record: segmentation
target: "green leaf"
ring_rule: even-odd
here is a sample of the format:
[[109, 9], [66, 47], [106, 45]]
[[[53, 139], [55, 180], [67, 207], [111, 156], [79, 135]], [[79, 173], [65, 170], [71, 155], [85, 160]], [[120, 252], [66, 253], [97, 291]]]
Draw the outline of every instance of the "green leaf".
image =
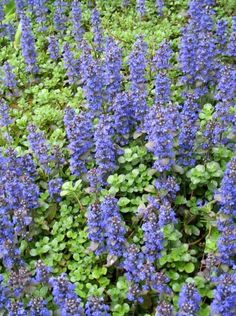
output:
[[220, 165], [218, 165], [220, 164], [214, 161], [210, 161], [212, 162], [208, 162], [206, 165], [206, 169], [211, 173], [213, 173], [220, 169], [221, 169]]
[[40, 250], [41, 253], [46, 253], [52, 248], [48, 245], [44, 245]]
[[118, 158], [118, 162], [121, 163], [125, 163], [126, 161], [124, 157], [122, 156]]
[[194, 271], [195, 267], [193, 263], [191, 262], [187, 263], [184, 267], [184, 270], [188, 273], [192, 273]]
[[33, 256], [37, 256], [38, 254], [37, 249], [31, 249], [30, 251], [30, 255]]
[[123, 197], [119, 199], [118, 204], [120, 207], [123, 207], [129, 204], [130, 202], [130, 200], [128, 198], [124, 197]]

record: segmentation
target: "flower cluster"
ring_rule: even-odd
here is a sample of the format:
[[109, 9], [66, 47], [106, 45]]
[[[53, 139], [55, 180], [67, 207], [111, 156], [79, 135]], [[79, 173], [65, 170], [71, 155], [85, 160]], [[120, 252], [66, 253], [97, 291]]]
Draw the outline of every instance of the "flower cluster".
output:
[[159, 207], [159, 203], [153, 198], [149, 197], [149, 204], [143, 213], [143, 218], [144, 222], [142, 226], [142, 228], [144, 232], [144, 250], [143, 252], [145, 256], [149, 262], [153, 262], [160, 258], [161, 256], [160, 252], [163, 250], [164, 236], [160, 228], [160, 226], [158, 222], [158, 217], [157, 212]]
[[66, 274], [62, 274], [62, 275], [56, 278], [51, 278], [49, 282], [52, 287], [52, 291], [54, 298], [55, 303], [57, 304], [60, 309], [61, 313], [62, 316], [82, 316], [83, 314], [83, 309], [81, 306], [81, 299], [76, 295], [75, 290], [75, 285], [74, 285], [68, 281]]
[[67, 137], [69, 141], [69, 148], [71, 152], [70, 164], [71, 172], [75, 175], [79, 176], [87, 170], [86, 165], [87, 159], [86, 154], [89, 152], [93, 145], [92, 136], [92, 132], [93, 128], [91, 120], [87, 112], [82, 113], [77, 115], [74, 109], [70, 107], [67, 107], [65, 113], [64, 122], [66, 129]]
[[227, 273], [222, 274], [218, 279], [217, 277], [217, 286], [214, 292], [214, 299], [211, 305], [211, 311], [212, 315], [222, 315], [233, 316], [235, 315], [236, 307], [236, 274], [235, 272], [231, 274]]
[[171, 224], [175, 224], [177, 222], [175, 213], [168, 198], [164, 198], [163, 200], [162, 198], [162, 202], [159, 209], [159, 223], [158, 221], [159, 227], [161, 227], [162, 228], [167, 225], [173, 223]]
[[67, 27], [66, 25], [67, 23], [67, 17], [66, 13], [68, 4], [67, 3], [66, 1], [62, 0], [58, 0], [54, 2], [55, 11], [54, 16], [54, 25], [56, 30], [59, 31], [65, 31]]
[[170, 116], [169, 107], [165, 107], [161, 104], [155, 104], [150, 110], [145, 119], [145, 129], [147, 133], [148, 143], [148, 149], [153, 152], [156, 159], [154, 167], [157, 171], [162, 172], [170, 170], [174, 163], [175, 158], [174, 147], [175, 124], [172, 120]]
[[33, 316], [50, 316], [51, 314], [47, 307], [47, 302], [41, 298], [39, 297], [38, 297], [31, 299], [31, 300], [28, 305], [30, 309], [30, 315]]
[[163, 16], [163, 12], [164, 6], [165, 5], [164, 0], [156, 0], [156, 4], [158, 12], [159, 15], [162, 16]]
[[8, 126], [13, 122], [10, 116], [9, 110], [10, 110], [8, 105], [1, 99], [0, 100], [0, 125], [1, 127]]
[[123, 266], [126, 271], [126, 276], [130, 284], [129, 290], [127, 298], [131, 301], [142, 303], [143, 299], [142, 295], [147, 291], [153, 289], [161, 294], [170, 294], [170, 290], [167, 284], [170, 280], [161, 272], [156, 272], [156, 269], [154, 265], [145, 259], [145, 255], [139, 249], [136, 245], [132, 244], [127, 246], [124, 256]]
[[108, 37], [106, 41], [105, 52], [105, 75], [106, 95], [107, 101], [110, 105], [114, 100], [115, 96], [121, 91], [122, 77], [121, 73], [122, 61], [122, 50], [114, 40], [113, 38], [109, 37]]
[[201, 96], [206, 94], [210, 85], [214, 82], [215, 76], [214, 76], [216, 69], [216, 63], [215, 59], [217, 55], [217, 41], [213, 35], [214, 27], [213, 16], [214, 18], [214, 12], [211, 7], [214, 3], [208, 3], [205, 1], [195, 0], [191, 0], [189, 6], [189, 11], [190, 19], [188, 24], [183, 31], [183, 35], [181, 40], [180, 55], [179, 59], [182, 70], [184, 74], [182, 80], [186, 85], [192, 86], [195, 90], [196, 95]]
[[2, 1], [0, 4], [0, 23], [1, 25], [5, 17], [4, 7]]
[[132, 51], [129, 57], [129, 62], [131, 86], [131, 91], [134, 115], [135, 122], [143, 124], [144, 116], [147, 110], [147, 81], [145, 76], [146, 74], [147, 62], [146, 58], [148, 50], [148, 44], [144, 41], [143, 37], [139, 37], [135, 43]]
[[158, 195], [162, 198], [166, 197], [167, 198], [171, 200], [175, 200], [177, 192], [180, 190], [180, 187], [176, 180], [173, 176], [167, 176], [167, 178], [164, 174], [161, 178], [160, 176], [159, 179], [155, 181], [155, 186], [158, 191]]
[[48, 283], [49, 280], [51, 276], [52, 270], [52, 269], [44, 264], [42, 260], [38, 260], [36, 264], [36, 268], [35, 281], [39, 283]]
[[156, 105], [158, 103], [162, 104], [166, 103], [170, 101], [171, 87], [171, 82], [169, 78], [167, 77], [165, 73], [161, 72], [158, 75], [157, 73], [155, 84], [155, 101]]
[[219, 54], [226, 54], [226, 47], [228, 40], [228, 24], [227, 20], [224, 19], [220, 19], [217, 23], [216, 34], [218, 50]]
[[146, 10], [146, 0], [137, 0], [137, 9], [141, 16], [141, 17], [145, 16], [147, 11]]
[[128, 295], [128, 300], [141, 302], [143, 301], [142, 294], [142, 290], [140, 287], [140, 279], [139, 275], [140, 271], [140, 267], [143, 266], [144, 259], [144, 255], [139, 249], [136, 245], [132, 244], [126, 247], [126, 252], [125, 250], [124, 257], [123, 266], [126, 271], [126, 276], [128, 280], [130, 283], [130, 287]]
[[126, 7], [130, 4], [130, 0], [123, 0], [123, 6]]
[[153, 202], [144, 211], [144, 223], [142, 227], [144, 231], [144, 246], [142, 251], [134, 244], [128, 244], [123, 255], [124, 259], [122, 266], [126, 272], [126, 276], [130, 286], [127, 298], [131, 301], [143, 303], [143, 294], [151, 289], [153, 289], [161, 294], [170, 294], [170, 290], [167, 284], [170, 280], [161, 272], [157, 272], [154, 262], [156, 259], [160, 258], [160, 252], [163, 248], [163, 235], [158, 226], [158, 220], [155, 211], [155, 200], [149, 199]]
[[156, 70], [166, 70], [172, 67], [170, 62], [173, 52], [170, 43], [171, 42], [165, 41], [163, 42], [162, 42], [153, 59], [153, 69]]
[[60, 202], [61, 200], [60, 194], [62, 185], [63, 184], [63, 180], [61, 178], [57, 178], [49, 181], [48, 186], [49, 193], [51, 198], [57, 202]]
[[36, 20], [37, 22], [40, 26], [39, 30], [43, 32], [47, 30], [47, 24], [46, 26], [47, 20], [48, 8], [46, 4], [47, 4], [47, 0], [38, 0], [33, 2], [34, 7], [34, 11], [36, 15]]
[[232, 19], [232, 30], [228, 44], [226, 50], [226, 55], [230, 56], [231, 57], [236, 57], [236, 43], [235, 45], [236, 39], [236, 18], [235, 15]]
[[81, 5], [80, 1], [76, 0], [73, 0], [72, 5], [72, 16], [73, 30], [73, 34], [76, 41], [79, 45], [81, 43], [83, 38], [84, 30], [82, 26], [82, 14]]
[[[112, 255], [119, 257], [123, 255], [124, 245], [126, 241], [125, 235], [126, 233], [126, 229], [124, 226], [124, 224], [119, 212], [114, 212], [113, 215], [108, 217], [107, 214], [106, 213], [107, 207], [108, 206], [103, 203], [101, 206], [102, 211], [104, 214], [104, 220], [107, 220], [105, 236], [106, 236], [107, 244], [107, 251]], [[108, 218], [106, 219], [107, 216]]]
[[172, 316], [173, 314], [173, 307], [169, 302], [163, 301], [161, 302], [160, 303], [157, 308], [157, 311], [155, 316]]
[[218, 243], [218, 247], [221, 257], [222, 262], [230, 266], [234, 264], [234, 258], [236, 251], [236, 225], [234, 219], [236, 215], [236, 158], [234, 157], [228, 165], [222, 181], [218, 199], [220, 200], [220, 206], [218, 224], [218, 228], [221, 233]]
[[4, 73], [4, 75], [3, 82], [6, 87], [12, 90], [14, 90], [17, 86], [17, 82], [15, 73], [13, 72], [14, 68], [7, 62], [5, 62], [3, 67]]
[[9, 290], [4, 283], [4, 278], [0, 273], [0, 309], [3, 309], [7, 304], [8, 306], [8, 294]]
[[102, 74], [103, 69], [99, 61], [95, 60], [92, 54], [92, 50], [86, 42], [83, 42], [83, 53], [81, 57], [81, 75], [83, 80], [85, 93], [89, 108], [91, 111], [91, 116], [96, 116], [101, 110], [103, 103], [103, 94], [104, 82]]
[[100, 254], [106, 251], [113, 255], [118, 257], [123, 255], [124, 245], [126, 241], [125, 237], [126, 231], [123, 221], [120, 214], [119, 208], [117, 204], [117, 199], [111, 196], [106, 196], [104, 200], [101, 204], [97, 202], [90, 206], [88, 213], [88, 217], [89, 237], [92, 242], [95, 243], [96, 249], [96, 254]]
[[167, 69], [171, 68], [170, 60], [172, 56], [172, 50], [170, 44], [170, 43], [166, 41], [162, 43], [153, 60], [154, 64], [153, 68], [158, 70], [158, 74], [156, 75], [155, 90], [155, 104], [159, 103], [162, 104], [168, 103], [170, 101], [171, 89], [171, 80], [168, 78], [167, 73]]
[[93, 243], [96, 248], [95, 251], [96, 254], [99, 255], [104, 252], [105, 252], [105, 242], [104, 229], [104, 225], [103, 212], [102, 212], [100, 203], [96, 202], [95, 203], [90, 205], [88, 210], [87, 221], [89, 234], [89, 238]]
[[58, 42], [55, 36], [50, 36], [48, 39], [49, 44], [48, 47], [48, 51], [50, 55], [50, 58], [54, 60], [57, 60], [60, 56], [60, 50]]
[[98, 52], [102, 52], [104, 48], [103, 29], [102, 29], [100, 13], [97, 8], [95, 8], [92, 13], [91, 21], [92, 23], [94, 35], [94, 43]]
[[97, 126], [94, 134], [95, 148], [95, 156], [97, 167], [98, 178], [99, 178], [101, 184], [105, 185], [107, 178], [117, 167], [116, 162], [117, 151], [114, 144], [113, 139], [114, 133], [114, 129], [112, 125], [111, 117], [107, 115], [101, 115]]
[[197, 314], [200, 308], [201, 298], [201, 297], [198, 291], [193, 283], [187, 283], [182, 287], [179, 298], [179, 311], [178, 316], [193, 316]]
[[110, 307], [106, 304], [105, 303], [103, 297], [99, 297], [93, 296], [89, 298], [85, 306], [85, 312], [86, 316], [110, 316]]
[[80, 76], [80, 64], [79, 60], [75, 59], [74, 55], [68, 43], [67, 42], [64, 46], [64, 53], [63, 55], [64, 65], [66, 69], [67, 73], [68, 81], [70, 85], [77, 83], [78, 80]]
[[101, 210], [103, 218], [103, 224], [105, 227], [105, 235], [107, 243], [107, 250], [112, 254], [117, 256], [121, 256], [123, 253], [123, 249], [125, 241], [125, 237], [124, 236], [126, 232], [126, 230], [122, 221], [119, 209], [117, 202], [118, 202], [117, 199], [111, 196], [107, 196], [104, 200], [101, 205]]
[[8, 285], [9, 287], [16, 297], [17, 297], [21, 296], [26, 289], [30, 284], [31, 280], [31, 276], [27, 268], [27, 267], [22, 265], [19, 269], [15, 271], [11, 271], [8, 281]]
[[87, 173], [87, 178], [90, 185], [90, 192], [96, 193], [96, 194], [100, 191], [101, 187], [101, 186], [98, 176], [97, 169], [95, 168], [90, 169]]
[[18, 300], [14, 301], [12, 300], [7, 304], [6, 308], [7, 307], [9, 313], [7, 314], [10, 316], [17, 316], [15, 315], [23, 316], [27, 316], [28, 313], [27, 312], [24, 307], [24, 306], [23, 302], [22, 302]]
[[198, 114], [200, 110], [200, 107], [196, 100], [195, 94], [188, 93], [186, 96], [185, 101], [182, 107], [180, 117], [181, 118], [179, 138], [179, 150], [178, 155], [179, 153], [178, 162], [179, 164], [185, 166], [194, 166], [195, 162], [195, 158], [193, 157], [193, 153], [194, 149], [196, 136], [198, 129]]
[[17, 152], [11, 149], [8, 149], [5, 154], [0, 156], [1, 163], [0, 172], [1, 183], [0, 190], [1, 201], [0, 202], [0, 237], [1, 243], [0, 245], [3, 262], [6, 267], [10, 269], [16, 264], [22, 264], [20, 256], [19, 244], [19, 240], [26, 237], [27, 233], [27, 227], [32, 223], [32, 210], [38, 206], [39, 191], [38, 186], [34, 183], [36, 174], [36, 167], [30, 155], [18, 156]]
[[111, 109], [112, 107], [113, 113], [113, 122], [116, 136], [115, 138], [115, 142], [122, 146], [127, 144], [129, 139], [129, 137], [133, 127], [134, 127], [134, 123], [132, 119], [133, 117], [132, 104], [130, 96], [125, 92], [123, 92], [118, 94], [114, 100]]
[[26, 68], [27, 72], [34, 74], [38, 73], [39, 69], [37, 63], [37, 55], [35, 43], [35, 39], [32, 31], [30, 18], [24, 14], [21, 14], [21, 19], [22, 33], [21, 40], [22, 54], [24, 58], [25, 62], [27, 66]]
[[220, 141], [224, 144], [228, 142], [224, 136], [222, 139], [222, 134], [227, 131], [230, 131], [230, 127], [235, 129], [235, 125], [236, 115], [231, 111], [234, 106], [234, 100], [236, 96], [236, 70], [231, 66], [221, 65], [220, 70], [220, 75], [215, 96], [215, 99], [218, 101], [215, 108], [216, 110], [214, 116], [214, 120], [219, 122], [221, 124], [217, 124], [213, 133], [215, 135], [214, 140], [214, 144]]
[[50, 163], [52, 162], [53, 158], [53, 157], [50, 153], [50, 148], [45, 137], [43, 132], [39, 131], [38, 131], [36, 126], [32, 124], [28, 128], [29, 133], [28, 137], [28, 141], [33, 152], [35, 156], [38, 160], [40, 162], [41, 166], [46, 173], [50, 174], [52, 170], [51, 171]]
[[16, 0], [15, 3], [16, 7], [16, 11], [19, 17], [20, 16], [22, 15], [20, 14], [23, 14], [25, 9], [26, 9], [27, 2], [24, 0]]

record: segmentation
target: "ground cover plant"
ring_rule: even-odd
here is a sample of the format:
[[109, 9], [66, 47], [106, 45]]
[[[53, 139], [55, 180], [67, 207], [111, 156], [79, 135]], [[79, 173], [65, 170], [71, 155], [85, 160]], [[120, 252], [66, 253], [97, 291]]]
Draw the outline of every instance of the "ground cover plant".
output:
[[236, 158], [235, 154], [236, 108], [236, 0], [99, 0], [95, 1], [61, 0], [0, 0], [0, 256], [0, 315], [52, 315], [121, 316], [125, 315], [166, 316], [236, 316]]

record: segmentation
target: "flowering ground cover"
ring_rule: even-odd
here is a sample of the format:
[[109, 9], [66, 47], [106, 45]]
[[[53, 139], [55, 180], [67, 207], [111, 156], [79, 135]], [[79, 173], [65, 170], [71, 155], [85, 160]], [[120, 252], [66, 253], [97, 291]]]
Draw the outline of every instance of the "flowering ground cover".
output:
[[236, 133], [236, 0], [70, 0], [0, 0], [0, 257], [0, 315], [124, 316], [236, 316], [236, 311]]

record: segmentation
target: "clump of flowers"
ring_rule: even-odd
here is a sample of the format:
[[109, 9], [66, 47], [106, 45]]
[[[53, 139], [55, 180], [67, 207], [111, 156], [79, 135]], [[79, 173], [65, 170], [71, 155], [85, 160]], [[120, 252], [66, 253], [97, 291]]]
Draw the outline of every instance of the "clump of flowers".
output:
[[54, 60], [57, 60], [60, 56], [60, 50], [58, 42], [55, 36], [50, 36], [48, 39], [49, 44], [48, 47], [48, 51], [50, 55], [50, 58]]
[[110, 309], [109, 305], [105, 304], [103, 297], [90, 296], [85, 306], [85, 312], [87, 316], [102, 315], [106, 316], [110, 316]]
[[68, 281], [67, 277], [64, 273], [62, 275], [56, 278], [55, 277], [50, 279], [50, 284], [52, 287], [52, 292], [54, 296], [54, 300], [60, 309], [62, 315], [66, 315], [70, 316], [77, 315], [83, 315], [83, 309], [81, 305], [81, 299], [76, 295], [75, 290], [75, 285]]
[[80, 1], [76, 0], [73, 0], [72, 5], [72, 16], [73, 30], [73, 34], [76, 41], [79, 45], [81, 43], [83, 38], [84, 30], [82, 26], [82, 12], [81, 5]]
[[70, 83], [71, 85], [77, 83], [77, 82], [80, 77], [80, 61], [75, 58], [70, 46], [67, 42], [64, 46], [64, 54], [63, 52], [64, 65], [66, 69], [69, 85]]
[[106, 41], [105, 52], [105, 72], [106, 98], [108, 103], [111, 104], [116, 96], [121, 90], [122, 78], [121, 72], [122, 62], [122, 51], [121, 49], [114, 39], [110, 37], [108, 37]]
[[137, 0], [137, 9], [140, 14], [141, 17], [145, 16], [147, 11], [146, 10], [146, 0]]
[[92, 117], [96, 117], [101, 111], [104, 99], [103, 93], [104, 85], [104, 80], [102, 74], [103, 70], [102, 66], [99, 61], [94, 59], [91, 48], [86, 42], [83, 42], [82, 49], [83, 47], [83, 52], [81, 58], [81, 74], [83, 82], [83, 86], [88, 104], [89, 109]]
[[217, 285], [217, 286], [214, 292], [214, 299], [211, 305], [211, 311], [212, 315], [222, 315], [232, 316], [235, 314], [236, 306], [236, 274], [235, 272], [231, 274], [225, 273], [218, 277], [216, 281]]
[[115, 170], [117, 166], [116, 162], [117, 152], [115, 145], [113, 141], [114, 131], [112, 124], [111, 117], [107, 115], [102, 115], [104, 116], [100, 116], [100, 119], [95, 131], [94, 135], [95, 147], [95, 156], [97, 167], [97, 173], [101, 184], [104, 185], [106, 184], [107, 177]]
[[180, 316], [185, 316], [196, 315], [200, 308], [201, 298], [201, 297], [198, 291], [193, 283], [187, 283], [182, 287], [179, 298], [179, 309], [180, 309], [177, 315]]
[[50, 153], [50, 149], [49, 145], [46, 140], [43, 132], [39, 131], [38, 130], [36, 126], [32, 124], [28, 128], [29, 132], [28, 141], [33, 152], [36, 158], [37, 158], [41, 165], [43, 169], [46, 173], [50, 174], [52, 170], [51, 171], [50, 163], [52, 162], [53, 158], [53, 157]]
[[27, 72], [34, 74], [38, 73], [39, 69], [39, 68], [37, 64], [37, 55], [35, 43], [35, 38], [32, 31], [31, 22], [29, 17], [24, 14], [21, 14], [21, 18], [22, 32], [21, 40], [22, 54], [24, 58], [25, 62], [27, 66], [26, 68]]
[[146, 76], [147, 60], [148, 44], [144, 41], [143, 37], [139, 37], [135, 43], [133, 50], [130, 55], [129, 58], [130, 79], [131, 83], [131, 90], [132, 102], [134, 117], [136, 123], [143, 123], [144, 117], [147, 110], [147, 81]]
[[234, 157], [229, 163], [225, 172], [219, 192], [218, 197], [220, 205], [219, 215], [218, 220], [218, 228], [221, 233], [218, 244], [218, 249], [220, 253], [222, 262], [230, 266], [234, 266], [234, 259], [236, 248], [236, 226], [234, 220], [236, 213], [236, 158]]
[[59, 31], [65, 31], [67, 26], [67, 17], [66, 13], [68, 4], [63, 0], [58, 0], [54, 2], [55, 11], [54, 14], [54, 25], [56, 30]]
[[70, 166], [72, 174], [79, 176], [87, 171], [86, 164], [87, 160], [86, 153], [89, 152], [93, 145], [92, 134], [93, 128], [91, 120], [89, 115], [85, 112], [77, 115], [74, 109], [70, 107], [67, 107], [65, 112], [64, 123], [66, 128], [67, 136], [69, 141], [69, 145], [68, 147], [71, 152]]
[[99, 10], [96, 8], [95, 8], [92, 13], [91, 21], [92, 23], [94, 35], [94, 43], [98, 52], [102, 52], [104, 48], [103, 46], [104, 46], [103, 30], [102, 27], [100, 14]]
[[60, 202], [61, 200], [60, 194], [62, 185], [63, 184], [63, 180], [61, 178], [57, 178], [49, 181], [48, 186], [49, 194], [51, 198], [57, 202]]

